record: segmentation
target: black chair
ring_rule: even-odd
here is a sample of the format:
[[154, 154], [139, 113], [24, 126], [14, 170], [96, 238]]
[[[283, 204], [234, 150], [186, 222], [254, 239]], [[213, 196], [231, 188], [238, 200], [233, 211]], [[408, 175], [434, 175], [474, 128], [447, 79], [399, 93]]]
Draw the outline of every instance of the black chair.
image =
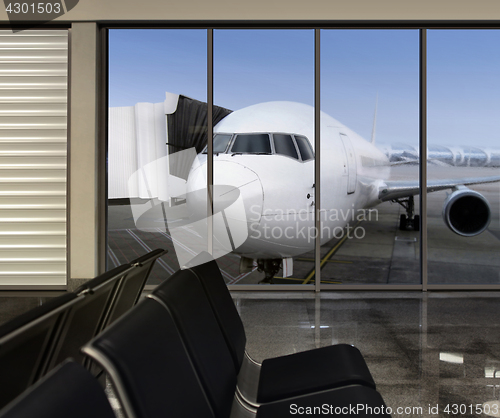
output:
[[62, 325], [70, 309], [84, 297], [77, 297], [73, 292], [51, 299], [42, 305], [23, 314], [0, 326], [0, 379], [1, 383], [0, 398], [0, 408], [4, 406], [25, 390], [44, 374], [46, 370]]
[[[187, 350], [200, 376], [201, 381], [210, 399], [216, 399], [218, 395], [212, 394], [214, 385], [213, 380], [222, 369], [231, 369], [236, 374], [240, 373], [240, 368], [236, 367], [225, 339], [202, 285], [191, 270], [180, 270], [160, 284], [148, 297], [157, 299], [167, 306], [186, 345]], [[354, 384], [364, 384], [373, 388], [374, 384], [365, 362], [358, 350], [350, 345], [334, 346], [334, 350], [329, 347], [277, 358], [274, 367], [261, 374], [258, 383], [260, 393], [268, 395], [257, 399], [257, 403], [245, 398], [253, 406], [274, 401]], [[328, 354], [336, 356], [333, 360]], [[275, 388], [272, 383], [279, 385]]]
[[161, 249], [157, 249], [138, 258], [126, 264], [117, 267], [85, 283], [74, 292], [80, 294], [91, 294], [102, 289], [103, 285], [111, 280], [118, 280], [114, 288], [114, 292], [109, 300], [106, 311], [103, 312], [103, 316], [100, 321], [99, 332], [117, 319], [138, 302], [147, 280], [157, 258], [165, 254], [168, 251]]
[[[128, 263], [117, 267], [87, 282], [76, 290], [76, 293], [86, 295], [85, 300], [73, 308], [72, 314], [67, 321], [57, 352], [52, 361], [51, 366], [54, 366], [68, 357], [72, 357], [78, 361], [83, 362], [83, 356], [80, 351], [80, 347], [87, 342], [135, 305], [140, 297], [150, 273], [157, 258], [167, 252], [162, 249], [157, 249]], [[102, 370], [89, 363], [85, 363], [86, 367], [96, 376], [100, 375]]]
[[[229, 411], [223, 409], [231, 404], [237, 382], [237, 372], [230, 353], [212, 310], [201, 285], [193, 274], [186, 270], [179, 270], [160, 284], [155, 289], [148, 297], [156, 299], [167, 307], [184, 342], [187, 351], [198, 373], [200, 380], [217, 416], [228, 416]], [[234, 376], [234, 381], [226, 383], [234, 388], [229, 392], [225, 386], [217, 383], [220, 375]]]
[[[290, 417], [293, 406], [319, 408], [326, 404], [332, 409], [362, 405], [373, 407], [371, 414], [361, 411], [356, 416], [390, 416], [382, 413], [386, 407], [379, 393], [366, 386], [354, 385], [262, 405], [253, 410], [241, 403], [235, 394], [236, 376], [232, 360], [224, 342], [218, 344], [223, 354], [214, 356], [204, 355], [196, 359], [191, 357], [169, 311], [159, 299], [146, 298], [83, 348], [84, 352], [102, 365], [111, 377], [127, 418], [193, 417], [202, 418], [230, 418], [242, 417], [273, 418]], [[197, 339], [197, 343], [206, 344], [207, 333], [202, 333]], [[201, 382], [208, 379], [213, 386], [207, 389]], [[197, 317], [193, 316], [185, 321], [198, 321]], [[209, 348], [210, 354], [214, 354], [213, 349]]]
[[[69, 357], [82, 364], [86, 360], [80, 351], [80, 347], [91, 339], [109, 324], [133, 306], [139, 298], [155, 260], [166, 252], [162, 250], [155, 250], [129, 263], [115, 268], [87, 282], [75, 291], [50, 300], [44, 304], [0, 326], [0, 363], [2, 390], [0, 390], [0, 408], [9, 402], [46, 373]], [[92, 368], [95, 375], [99, 374], [100, 370]], [[90, 370], [91, 364], [85, 364]]]
[[339, 344], [264, 360], [261, 365], [250, 358], [245, 349], [246, 337], [243, 324], [216, 262], [208, 253], [201, 253], [191, 261], [190, 271], [199, 279], [207, 296], [230, 351], [236, 368], [239, 372], [238, 385], [243, 397], [251, 403], [265, 403], [281, 399], [291, 395], [297, 396], [303, 394], [351, 384], [361, 384], [375, 389], [375, 383], [361, 353], [353, 345]]
[[0, 412], [0, 418], [87, 418], [91, 417], [102, 418], [115, 418], [115, 415], [99, 383], [80, 365], [69, 360], [50, 373], [25, 392]]
[[124, 413], [128, 418], [179, 417], [215, 417], [200, 386], [175, 325], [164, 307], [152, 299], [145, 299], [115, 322], [92, 341], [83, 347], [82, 351], [103, 367], [110, 376]]
[[167, 250], [157, 249], [130, 262], [130, 265], [135, 268], [122, 278], [117, 291], [115, 300], [110, 309], [109, 315], [106, 319], [104, 326], [105, 327], [112, 323], [137, 303], [139, 299], [156, 260], [167, 252]]
[[103, 329], [108, 314], [115, 297], [121, 279], [135, 268], [128, 265], [122, 265], [103, 274], [89, 281], [75, 291], [82, 298], [69, 309], [49, 362], [47, 370], [50, 370], [65, 360], [70, 357], [80, 364], [84, 364], [85, 357], [80, 351], [81, 346], [88, 342]]

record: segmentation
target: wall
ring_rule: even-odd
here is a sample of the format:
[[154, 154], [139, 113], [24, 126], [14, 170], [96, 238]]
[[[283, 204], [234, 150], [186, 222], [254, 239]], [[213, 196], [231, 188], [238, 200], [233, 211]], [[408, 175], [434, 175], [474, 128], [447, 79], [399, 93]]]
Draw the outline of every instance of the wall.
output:
[[[500, 0], [477, 0], [473, 2], [469, 0], [312, 0], [254, 0], [250, 1], [234, 0], [217, 0], [209, 2], [202, 0], [168, 1], [160, 0], [80, 0], [79, 4], [64, 16], [60, 17], [58, 21], [143, 20], [308, 20], [324, 20], [328, 19], [341, 20], [463, 20], [467, 19], [482, 20], [500, 19]], [[6, 19], [6, 13], [2, 9], [0, 19]]]

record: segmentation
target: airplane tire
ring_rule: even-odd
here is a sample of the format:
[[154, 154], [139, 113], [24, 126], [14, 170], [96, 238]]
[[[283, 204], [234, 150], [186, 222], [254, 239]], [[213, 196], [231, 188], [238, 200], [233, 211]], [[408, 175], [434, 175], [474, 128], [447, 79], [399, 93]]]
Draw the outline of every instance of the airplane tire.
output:
[[399, 229], [403, 231], [407, 230], [407, 218], [405, 214], [401, 214], [400, 217]]
[[415, 215], [414, 218], [414, 231], [420, 231], [420, 217], [419, 215]]

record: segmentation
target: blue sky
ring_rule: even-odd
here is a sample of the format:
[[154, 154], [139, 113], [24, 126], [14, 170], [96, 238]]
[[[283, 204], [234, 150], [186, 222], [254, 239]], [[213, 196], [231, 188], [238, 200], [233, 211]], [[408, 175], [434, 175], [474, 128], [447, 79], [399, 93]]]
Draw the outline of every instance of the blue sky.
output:
[[500, 30], [455, 30], [451, 31], [435, 30], [428, 33], [428, 139], [438, 143], [454, 143], [500, 147]]
[[[322, 30], [321, 35], [321, 87], [322, 109], [366, 138], [370, 138], [376, 99], [378, 94], [377, 141], [387, 143], [403, 142], [416, 145], [418, 138], [418, 30]], [[430, 143], [500, 146], [500, 30], [428, 30], [428, 135]], [[273, 100], [288, 100], [314, 104], [314, 32], [310, 30], [214, 30], [214, 103], [234, 110], [256, 103]], [[182, 94], [206, 101], [206, 30], [146, 30], [110, 30], [110, 106], [131, 106], [138, 102], [162, 102], [166, 91]]]
[[207, 54], [206, 49], [207, 43], [206, 30], [148, 30], [110, 30], [109, 41], [109, 103], [110, 107], [123, 106], [131, 106], [138, 102], [146, 102], [157, 103], [165, 100], [165, 92], [178, 93], [201, 100], [206, 101], [206, 80]]

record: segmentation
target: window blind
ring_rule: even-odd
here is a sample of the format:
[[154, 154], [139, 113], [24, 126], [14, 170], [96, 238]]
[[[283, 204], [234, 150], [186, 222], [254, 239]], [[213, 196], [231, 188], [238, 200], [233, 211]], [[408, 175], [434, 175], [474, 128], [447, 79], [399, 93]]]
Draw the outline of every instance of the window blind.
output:
[[26, 30], [14, 34], [9, 30], [1, 30], [0, 35], [0, 286], [19, 287], [57, 286], [66, 284], [66, 194], [67, 162], [67, 112], [68, 30]]

